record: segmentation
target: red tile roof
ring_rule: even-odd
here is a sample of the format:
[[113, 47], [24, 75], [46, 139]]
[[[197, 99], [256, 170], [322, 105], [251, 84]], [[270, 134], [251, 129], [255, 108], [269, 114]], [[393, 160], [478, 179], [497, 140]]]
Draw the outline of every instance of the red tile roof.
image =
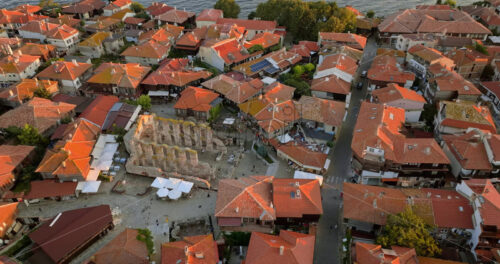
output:
[[31, 21], [19, 28], [19, 30], [31, 32], [35, 33], [44, 34], [49, 31], [59, 26], [58, 24], [48, 23], [46, 21], [42, 20], [40, 21]]
[[315, 97], [305, 96], [301, 96], [301, 97], [297, 104], [300, 114], [302, 119], [309, 120], [328, 125], [335, 127], [340, 127], [342, 124], [344, 116], [346, 112], [345, 106], [346, 104], [344, 102], [325, 99]]
[[[2, 74], [10, 73], [14, 73], [19, 74], [26, 71], [28, 67], [37, 65], [35, 64], [40, 61], [40, 57], [36, 56], [26, 55], [19, 52], [18, 53], [5, 57], [0, 60], [0, 67]], [[36, 68], [38, 67], [33, 67]]]
[[[322, 75], [326, 75], [321, 73], [321, 71], [325, 71], [336, 68], [337, 69], [353, 76], [356, 72], [358, 67], [357, 60], [347, 55], [341, 54], [335, 54], [333, 55], [329, 55], [324, 57], [323, 61], [317, 67], [317, 71], [315, 75], [321, 74]], [[334, 75], [332, 73], [328, 75]]]
[[39, 56], [43, 58], [43, 59], [47, 59], [51, 57], [49, 54], [53, 52], [56, 48], [55, 46], [48, 44], [44, 44], [26, 43], [25, 45], [18, 49], [18, 51], [21, 51], [23, 55], [24, 54], [35, 56]]
[[157, 70], [146, 77], [142, 82], [142, 84], [151, 85], [162, 85], [167, 86], [174, 85], [172, 86], [182, 87], [196, 81], [209, 78], [212, 74], [211, 72], [204, 70], [197, 71], [191, 70], [188, 64], [188, 59], [169, 59], [164, 62], [161, 65]]
[[[0, 237], [4, 237], [7, 231], [10, 227], [15, 221], [17, 210], [18, 202], [13, 202], [15, 203], [0, 203], [0, 224], [2, 227], [0, 230]], [[2, 263], [2, 260], [0, 260], [0, 263]]]
[[119, 101], [118, 97], [114, 96], [106, 96], [100, 95], [90, 104], [80, 116], [80, 118], [90, 121], [92, 123], [102, 127], [105, 121], [107, 115], [109, 111], [114, 104]]
[[328, 76], [320, 78], [313, 79], [311, 86], [311, 90], [314, 91], [319, 91], [323, 92], [340, 94], [344, 94], [346, 95], [350, 93], [351, 89], [351, 85], [350, 83], [343, 80], [334, 75], [330, 75], [332, 76]]
[[24, 4], [17, 6], [15, 9], [15, 11], [18, 11], [24, 13], [35, 13], [43, 9], [39, 6], [37, 5]]
[[281, 43], [281, 36], [279, 35], [267, 32], [263, 32], [263, 33], [256, 34], [253, 39], [244, 43], [245, 48], [249, 48], [255, 45], [259, 45], [263, 47], [264, 49], [277, 45]]
[[71, 104], [53, 102], [47, 99], [35, 97], [30, 101], [18, 107], [3, 114], [0, 118], [0, 127], [5, 128], [12, 126], [23, 127], [28, 124], [36, 128], [38, 132], [43, 134], [51, 127], [57, 125], [60, 119], [68, 115], [76, 106]]
[[250, 57], [250, 56], [244, 47], [239, 43], [237, 39], [228, 39], [217, 42], [211, 46], [218, 55], [223, 59], [226, 64], [231, 64], [240, 62]]
[[415, 75], [410, 72], [404, 72], [397, 63], [396, 59], [391, 56], [383, 55], [385, 56], [377, 56], [373, 61], [371, 67], [368, 71], [367, 77], [371, 80], [380, 81], [391, 83], [403, 83], [403, 84], [407, 81], [415, 81]]
[[70, 196], [74, 196], [76, 191], [77, 182], [60, 182], [56, 180], [41, 180], [39, 181], [33, 181], [29, 183], [31, 187], [29, 192], [25, 194], [23, 198], [28, 200], [33, 199], [40, 199], [58, 197]]
[[454, 190], [432, 189], [423, 187], [422, 192], [427, 193], [427, 197], [429, 197], [432, 203], [432, 209], [434, 213], [434, 222], [436, 226], [443, 228], [473, 229], [472, 215], [474, 212], [467, 199]]
[[214, 240], [212, 233], [207, 235], [189, 236], [179, 241], [171, 242], [162, 244], [161, 249], [161, 264], [176, 264], [180, 263], [187, 264], [200, 264], [219, 263], [219, 258], [217, 244]]
[[389, 83], [387, 87], [381, 89], [377, 89], [372, 92], [372, 97], [376, 98], [377, 102], [384, 104], [393, 102], [402, 99], [422, 103], [427, 103], [423, 96], [419, 94], [412, 90], [405, 88], [393, 83]]
[[47, 21], [51, 23], [62, 24], [60, 25], [64, 24], [71, 27], [76, 27], [79, 25], [80, 21], [79, 19], [75, 19], [72, 15], [61, 15], [61, 16], [54, 18], [50, 17]]
[[136, 46], [130, 46], [120, 54], [121, 56], [130, 57], [146, 58], [159, 59], [165, 58], [167, 56], [170, 49], [170, 44], [163, 45], [151, 40]]
[[489, 179], [473, 179], [464, 181], [473, 191], [475, 193], [482, 196], [484, 201], [479, 209], [483, 221], [482, 225], [491, 226], [496, 226], [497, 230], [500, 229], [500, 222], [497, 220], [500, 219], [500, 194], [498, 191]]
[[30, 239], [36, 243], [38, 249], [43, 251], [53, 262], [58, 262], [72, 253], [91, 239], [100, 234], [106, 228], [111, 226], [113, 221], [109, 205], [101, 205], [97, 206], [84, 208], [62, 212], [57, 219], [54, 218], [47, 221], [36, 230], [28, 235]]
[[392, 250], [383, 249], [382, 246], [378, 245], [359, 242], [355, 242], [355, 251], [356, 257], [354, 262], [361, 264], [394, 264], [398, 263], [411, 264], [418, 264], [417, 256], [415, 249], [405, 248], [404, 247], [392, 246]]
[[168, 23], [183, 24], [191, 18], [195, 16], [196, 14], [192, 12], [189, 12], [176, 9], [171, 9], [157, 16], [156, 15], [156, 19]]
[[239, 105], [240, 110], [247, 114], [251, 115], [257, 120], [258, 124], [262, 129], [268, 133], [271, 133], [282, 128], [287, 126], [289, 123], [299, 119], [300, 118], [298, 110], [292, 100], [289, 100], [280, 102], [270, 101], [268, 98], [264, 97], [262, 98], [254, 98], [247, 101]]
[[202, 112], [206, 112], [210, 110], [212, 106], [212, 102], [218, 98], [218, 94], [206, 89], [190, 86], [181, 92], [180, 97], [174, 106], [175, 109], [183, 109], [197, 111]]
[[280, 155], [285, 154], [288, 158], [297, 163], [302, 167], [308, 168], [316, 170], [321, 170], [324, 168], [328, 155], [322, 152], [317, 151], [313, 151], [309, 149], [305, 146], [299, 145], [295, 145], [294, 142], [289, 142], [285, 144], [281, 144], [279, 145], [275, 143], [274, 139], [273, 139], [275, 147], [278, 153], [284, 153]]
[[103, 247], [91, 257], [91, 262], [98, 264], [120, 263], [125, 264], [149, 264], [148, 254], [148, 250], [145, 242], [137, 240], [138, 232], [136, 229], [127, 228]]
[[493, 168], [488, 158], [485, 146], [482, 142], [480, 132], [476, 130], [473, 130], [463, 135], [443, 135], [443, 139], [449, 149], [451, 153], [460, 164], [463, 169], [470, 170], [484, 170], [489, 171]]
[[188, 32], [184, 34], [177, 40], [175, 44], [176, 46], [191, 47], [194, 49], [198, 48], [201, 43], [205, 38], [206, 33], [207, 31], [207, 27], [203, 27], [201, 28], [197, 28], [190, 32]]
[[77, 36], [79, 33], [79, 31], [65, 24], [62, 24], [57, 27], [50, 30], [46, 33], [47, 38], [52, 39], [66, 40], [66, 39]]
[[299, 54], [303, 57], [308, 58], [310, 57], [312, 52], [317, 52], [319, 51], [319, 47], [317, 43], [318, 42], [308, 41], [299, 41], [299, 44], [294, 45], [290, 50], [292, 52], [298, 53]]
[[164, 28], [159, 28], [161, 29], [154, 29], [146, 32], [140, 35], [139, 39], [139, 43], [141, 43], [152, 40], [164, 45], [168, 45], [171, 44], [172, 40], [176, 38], [176, 36]]
[[123, 22], [126, 24], [138, 25], [144, 22], [146, 20], [142, 18], [128, 17], [126, 18], [125, 18]]
[[249, 177], [241, 177], [238, 179], [223, 179], [219, 181], [219, 185], [215, 213], [215, 217], [236, 217], [241, 218], [245, 217], [250, 218], [257, 218], [264, 221], [276, 219], [276, 211], [272, 204], [272, 193], [271, 193], [273, 177], [271, 176], [251, 176]]
[[82, 75], [89, 70], [92, 66], [92, 64], [76, 62], [60, 61], [56, 61], [51, 65], [38, 74], [37, 77], [41, 78], [45, 78], [59, 80], [74, 80]]
[[231, 78], [230, 74], [221, 74], [216, 77], [202, 83], [202, 87], [213, 90], [223, 95], [227, 99], [238, 104], [242, 103], [251, 98], [257, 94], [263, 89], [264, 85], [260, 79], [252, 79], [248, 81], [246, 80], [239, 81]]
[[94, 71], [94, 75], [86, 81], [87, 83], [100, 84], [111, 84], [115, 85], [119, 87], [136, 89], [144, 78], [149, 72], [151, 69], [151, 67], [142, 66], [137, 63], [128, 63], [124, 64], [116, 63], [103, 63]]
[[461, 75], [454, 71], [446, 70], [448, 69], [441, 68], [439, 73], [436, 78], [431, 78], [428, 82], [435, 82], [439, 91], [450, 91], [457, 92], [459, 96], [462, 95], [474, 95], [479, 96], [483, 93], [471, 82], [462, 77]]
[[399, 132], [405, 119], [405, 109], [366, 102], [363, 101], [355, 128], [354, 135], [351, 147], [355, 155], [364, 159], [368, 147], [381, 149], [384, 150], [384, 158], [393, 162], [404, 164], [408, 163], [441, 164], [449, 164], [449, 161], [441, 148], [433, 138], [408, 138]]
[[99, 0], [82, 0], [67, 7], [62, 9], [63, 14], [64, 13], [71, 14], [82, 14], [101, 9], [106, 5], [103, 1]]
[[13, 84], [6, 89], [0, 91], [0, 98], [15, 102], [21, 103], [25, 100], [31, 99], [34, 95], [34, 92], [38, 89], [45, 89], [52, 94], [58, 92], [58, 83], [55, 81], [46, 80], [28, 79], [22, 79], [20, 83]]
[[[315, 236], [313, 235], [298, 233], [281, 229], [279, 236], [270, 235], [257, 232], [252, 232], [249, 246], [245, 261], [245, 264], [267, 264], [284, 263], [307, 264], [312, 264], [314, 255]], [[281, 251], [281, 247], [283, 247], [282, 253]]]
[[319, 37], [321, 38], [322, 44], [323, 46], [325, 43], [336, 43], [344, 45], [344, 44], [351, 47], [359, 49], [364, 49], [364, 48], [366, 44], [367, 38], [360, 35], [349, 33], [324, 32], [319, 32]]
[[488, 107], [484, 106], [478, 106], [473, 103], [469, 102], [461, 101], [454, 102], [448, 101], [440, 101], [439, 104], [443, 105], [444, 109], [442, 112], [443, 116], [442, 120], [440, 125], [445, 126], [464, 129], [473, 128], [477, 128], [483, 130], [487, 130], [492, 133], [496, 133], [496, 126], [494, 122], [490, 111]]
[[267, 31], [273, 31], [275, 30], [277, 26], [277, 22], [276, 21], [254, 20], [238, 19], [232, 18], [221, 18], [217, 19], [216, 24], [235, 24], [239, 26], [244, 27], [248, 30]]
[[218, 9], [205, 9], [201, 11], [196, 18], [196, 21], [209, 21], [216, 22], [218, 18], [223, 18], [223, 11]]
[[155, 17], [168, 11], [174, 9], [174, 7], [169, 6], [166, 4], [157, 2], [153, 2], [150, 6], [145, 9], [152, 17]]
[[475, 50], [464, 48], [456, 49], [449, 51], [445, 53], [445, 55], [454, 61], [457, 67], [458, 67], [475, 64], [487, 64], [489, 59], [488, 55], [483, 54]]
[[279, 102], [289, 100], [291, 100], [294, 94], [295, 88], [281, 83], [277, 81], [265, 87], [264, 92], [264, 96], [271, 101]]
[[289, 218], [301, 218], [305, 215], [321, 215], [323, 212], [319, 181], [318, 180], [300, 179], [274, 179], [272, 186], [273, 186], [273, 203], [276, 209], [276, 217]]
[[16, 146], [6, 145], [0, 145], [0, 187], [8, 186], [16, 179], [14, 174], [17, 167], [33, 152], [35, 148], [31, 146], [26, 146], [20, 145]]

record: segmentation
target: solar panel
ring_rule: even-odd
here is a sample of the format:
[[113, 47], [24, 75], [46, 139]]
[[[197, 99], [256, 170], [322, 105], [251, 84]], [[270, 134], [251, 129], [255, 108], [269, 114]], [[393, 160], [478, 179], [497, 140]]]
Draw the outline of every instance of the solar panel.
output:
[[250, 66], [251, 71], [254, 72], [262, 70], [262, 69], [271, 65], [267, 60], [263, 60], [259, 62]]
[[263, 70], [269, 74], [273, 74], [279, 71], [279, 69], [272, 66], [267, 68], [265, 70]]

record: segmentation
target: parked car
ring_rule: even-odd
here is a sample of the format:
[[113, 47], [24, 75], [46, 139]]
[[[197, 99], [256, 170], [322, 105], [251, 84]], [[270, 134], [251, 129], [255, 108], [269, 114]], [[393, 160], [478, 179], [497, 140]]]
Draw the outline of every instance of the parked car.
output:
[[367, 72], [365, 69], [363, 72], [362, 70], [361, 77], [366, 77], [367, 76]]
[[357, 87], [358, 90], [361, 90], [363, 87], [363, 82], [358, 82], [356, 87]]

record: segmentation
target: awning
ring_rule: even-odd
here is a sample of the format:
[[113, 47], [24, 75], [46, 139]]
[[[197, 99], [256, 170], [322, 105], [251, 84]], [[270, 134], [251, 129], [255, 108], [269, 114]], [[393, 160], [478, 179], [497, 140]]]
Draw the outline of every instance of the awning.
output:
[[159, 189], [164, 188], [169, 180], [165, 178], [158, 177], [157, 176], [151, 185], [151, 187], [157, 188]]
[[176, 200], [181, 197], [182, 193], [180, 190], [176, 189], [169, 191], [168, 196], [171, 199]]
[[169, 92], [168, 91], [164, 91], [158, 90], [160, 91], [150, 91], [148, 92], [148, 96], [168, 96], [169, 94]]
[[86, 178], [86, 181], [96, 181], [98, 178], [100, 171], [101, 170], [97, 170], [91, 169], [88, 174]]
[[101, 183], [101, 181], [86, 181], [84, 182], [79, 182], [77, 186], [76, 190], [80, 190], [83, 193], [97, 193]]
[[329, 166], [330, 166], [331, 160], [330, 159], [326, 159], [324, 166], [324, 169], [327, 170], [328, 170]]
[[315, 174], [301, 171], [297, 170], [296, 170], [294, 174], [294, 179], [317, 179], [319, 182], [320, 186], [322, 185], [323, 181], [323, 176], [322, 176]]
[[193, 182], [183, 181], [182, 181], [179, 186], [178, 190], [179, 190], [183, 193], [189, 193], [191, 190], [194, 184]]
[[234, 124], [235, 120], [235, 118], [225, 118], [223, 122], [224, 125], [230, 125]]
[[166, 188], [161, 188], [157, 191], [156, 195], [157, 193], [157, 196], [161, 198], [166, 197], [169, 195], [169, 190]]
[[382, 178], [381, 181], [384, 182], [397, 182], [398, 180], [398, 178]]
[[282, 135], [277, 137], [280, 142], [280, 143], [285, 144], [293, 140], [293, 138], [292, 137], [287, 134], [289, 133]]

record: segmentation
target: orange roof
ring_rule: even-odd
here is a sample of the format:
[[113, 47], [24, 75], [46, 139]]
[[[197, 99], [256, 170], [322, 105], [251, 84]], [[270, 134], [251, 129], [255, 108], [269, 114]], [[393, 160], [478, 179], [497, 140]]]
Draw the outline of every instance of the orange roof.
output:
[[313, 79], [311, 86], [311, 90], [314, 91], [320, 91], [329, 93], [344, 94], [346, 95], [350, 93], [351, 89], [351, 84], [341, 79], [334, 75], [330, 75], [332, 76], [328, 76], [320, 78]]
[[42, 8], [39, 6], [37, 5], [23, 4], [18, 6], [14, 9], [17, 11], [25, 13], [35, 13], [41, 10]]
[[203, 27], [201, 28], [197, 28], [190, 32], [188, 32], [181, 36], [176, 42], [176, 46], [180, 46], [197, 47], [205, 38], [206, 33], [207, 31], [207, 27]]
[[357, 16], [363, 16], [363, 15], [360, 11], [353, 7], [349, 5], [346, 5], [345, 8], [350, 11], [354, 13]]
[[18, 202], [13, 202], [15, 203], [1, 203], [0, 206], [0, 224], [2, 227], [0, 230], [0, 237], [4, 237], [7, 231], [14, 222], [16, 217], [17, 211]]
[[281, 40], [281, 36], [279, 35], [267, 32], [263, 32], [263, 33], [256, 34], [253, 39], [244, 43], [245, 48], [249, 48], [255, 45], [261, 45], [264, 49], [280, 44]]
[[79, 77], [88, 70], [92, 67], [92, 64], [76, 62], [60, 61], [56, 61], [51, 65], [38, 74], [37, 77], [42, 78], [52, 79], [59, 80], [74, 80]]
[[294, 94], [295, 88], [281, 83], [277, 81], [265, 87], [264, 91], [265, 95], [265, 97], [272, 101], [278, 102], [281, 101], [291, 100]]
[[422, 59], [430, 65], [430, 64], [439, 63], [448, 69], [453, 69], [455, 66], [455, 62], [452, 60], [446, 57], [439, 51], [435, 49], [427, 47], [424, 46], [419, 44], [420, 45], [415, 45], [411, 47], [407, 52], [411, 54]]
[[221, 74], [216, 77], [202, 83], [202, 87], [213, 90], [223, 95], [227, 99], [232, 101], [238, 104], [244, 102], [255, 95], [260, 92], [264, 85], [260, 79], [252, 79], [248, 81], [238, 81], [232, 78], [228, 75]]
[[79, 33], [79, 31], [65, 24], [63, 24], [46, 32], [46, 34], [47, 38], [54, 39], [65, 40], [65, 39], [73, 37]]
[[21, 51], [23, 55], [24, 54], [35, 56], [40, 56], [46, 59], [49, 57], [49, 53], [52, 53], [56, 48], [55, 46], [48, 44], [46, 44], [26, 43], [26, 44], [17, 50]]
[[500, 219], [500, 194], [492, 183], [490, 179], [473, 179], [464, 181], [473, 191], [477, 195], [483, 196], [484, 201], [479, 210], [482, 220], [483, 220], [482, 225], [485, 226], [496, 226], [497, 230], [500, 229], [500, 222], [497, 220]]
[[255, 232], [252, 233], [245, 261], [245, 264], [270, 264], [283, 263], [306, 264], [312, 264], [314, 255], [315, 235], [304, 234], [281, 229], [279, 236], [272, 235]]
[[176, 38], [175, 36], [164, 28], [159, 28], [159, 29], [147, 31], [139, 36], [139, 43], [142, 43], [146, 41], [153, 40], [161, 44], [169, 44], [173, 41], [172, 40]]
[[111, 84], [115, 85], [119, 87], [136, 89], [140, 83], [147, 74], [151, 69], [151, 67], [142, 66], [137, 63], [129, 63], [125, 64], [115, 63], [103, 63], [94, 71], [94, 75], [89, 79], [88, 78], [87, 83], [102, 84]]
[[0, 118], [0, 128], [6, 128], [10, 126], [23, 127], [28, 124], [36, 128], [38, 132], [43, 134], [51, 127], [57, 125], [60, 119], [68, 115], [76, 106], [72, 104], [53, 102], [47, 99], [35, 97], [30, 101], [18, 107], [3, 114]]
[[297, 104], [300, 114], [302, 119], [309, 120], [321, 123], [332, 126], [337, 127], [341, 126], [346, 111], [345, 106], [345, 102], [323, 99], [315, 97], [305, 96], [301, 96], [301, 97]]
[[106, 119], [106, 117], [109, 111], [114, 104], [119, 101], [118, 97], [114, 96], [106, 96], [100, 95], [88, 106], [80, 116], [80, 118], [90, 121], [92, 123], [102, 127]]
[[400, 86], [394, 83], [389, 83], [386, 87], [381, 89], [377, 89], [372, 92], [372, 97], [376, 98], [377, 102], [384, 104], [393, 102], [401, 99], [413, 101], [415, 102], [426, 103], [426, 101], [423, 96], [419, 94], [414, 91]]
[[0, 145], [0, 187], [3, 187], [13, 182], [15, 177], [14, 172], [17, 167], [21, 164], [34, 149], [34, 147], [30, 146], [26, 146], [20, 145], [16, 146], [6, 145]]
[[211, 104], [218, 98], [218, 94], [206, 89], [190, 86], [181, 92], [180, 97], [174, 106], [175, 109], [187, 109], [195, 111], [206, 112], [210, 110], [212, 106]]
[[235, 24], [242, 27], [246, 28], [248, 30], [268, 31], [272, 31], [277, 28], [277, 23], [276, 21], [254, 20], [238, 19], [232, 18], [221, 18], [217, 19], [216, 24]]
[[75, 175], [79, 175], [85, 179], [90, 171], [90, 167], [91, 153], [100, 131], [100, 127], [84, 119], [78, 119], [77, 121], [67, 127], [66, 130], [63, 134], [63, 139], [57, 142], [52, 150], [48, 150], [36, 171], [39, 172], [50, 173], [57, 176], [62, 179], [67, 175], [71, 177]]
[[367, 148], [375, 148], [383, 150], [384, 157], [386, 161], [403, 164], [408, 163], [441, 164], [449, 164], [449, 160], [441, 148], [433, 138], [408, 138], [400, 132], [405, 119], [405, 109], [367, 102], [363, 102], [358, 117], [351, 146], [354, 153], [357, 157], [365, 158]]
[[223, 11], [218, 9], [205, 9], [201, 11], [196, 18], [196, 21], [211, 21], [216, 22], [217, 20], [218, 19], [223, 17]]
[[189, 12], [176, 9], [171, 9], [171, 10], [165, 12], [165, 13], [161, 14], [155, 18], [155, 19], [169, 23], [182, 24], [189, 20], [190, 18], [195, 16], [196, 14], [192, 12]]
[[183, 240], [161, 244], [161, 264], [176, 264], [180, 263], [187, 264], [200, 264], [219, 263], [219, 258], [217, 244], [214, 240], [212, 234], [203, 235], [183, 237]]
[[357, 62], [357, 60], [347, 55], [343, 54], [335, 54], [333, 55], [329, 55], [324, 58], [321, 64], [317, 66], [317, 73], [315, 74], [321, 74], [320, 72], [335, 68], [351, 75], [352, 77], [356, 72], [358, 67]]
[[32, 98], [36, 90], [42, 88], [48, 90], [52, 94], [58, 92], [58, 83], [55, 81], [46, 80], [28, 79], [22, 79], [20, 83], [14, 84], [0, 92], [0, 97], [8, 100], [17, 102], [22, 103], [24, 100]]
[[240, 62], [246, 59], [251, 56], [246, 51], [243, 46], [239, 43], [237, 39], [228, 39], [217, 42], [211, 46], [218, 55], [223, 59], [226, 64], [231, 64]]
[[2, 74], [11, 73], [16, 73], [18, 74], [24, 72], [27, 68], [31, 66], [38, 61], [38, 63], [40, 58], [39, 56], [35, 56], [27, 55], [20, 53], [16, 53], [16, 54], [5, 57], [0, 60], [0, 67]]
[[319, 51], [319, 47], [317, 43], [318, 42], [308, 41], [299, 41], [299, 44], [294, 45], [290, 50], [292, 52], [298, 53], [299, 54], [303, 57], [307, 57], [306, 58], [310, 57], [312, 52], [317, 52]]
[[137, 46], [132, 46], [128, 48], [120, 54], [121, 56], [132, 57], [146, 58], [161, 59], [167, 56], [170, 49], [170, 44], [163, 45], [151, 40]]
[[299, 119], [300, 117], [298, 110], [292, 100], [288, 100], [280, 102], [270, 101], [267, 97], [261, 98], [253, 98], [239, 105], [240, 110], [256, 119], [259, 126], [268, 133], [271, 133], [275, 131], [287, 126], [289, 123]]
[[359, 49], [364, 49], [364, 48], [366, 44], [367, 38], [360, 35], [349, 33], [324, 32], [319, 32], [319, 35], [322, 41], [322, 45], [324, 45], [324, 42], [329, 43], [327, 42], [332, 42], [342, 44], [344, 44], [351, 47]]
[[359, 242], [355, 242], [355, 248], [356, 258], [354, 262], [361, 264], [397, 264], [401, 263], [408, 264], [418, 264], [417, 256], [415, 249], [406, 248], [397, 246], [392, 246], [392, 250], [388, 250], [384, 249], [379, 245], [365, 243]]
[[72, 15], [60, 15], [59, 17], [53, 18], [51, 17], [47, 20], [51, 23], [54, 23], [62, 25], [63, 24], [64, 24], [71, 27], [75, 27], [79, 25], [80, 21], [79, 19], [75, 19]]
[[437, 77], [430, 79], [429, 82], [435, 82], [438, 90], [443, 91], [453, 91], [457, 92], [459, 96], [462, 95], [474, 95], [479, 96], [483, 93], [471, 82], [462, 77], [461, 75], [454, 71], [450, 71], [446, 69], [442, 68], [439, 73]]
[[122, 263], [123, 264], [149, 264], [148, 254], [148, 250], [145, 242], [137, 240], [138, 232], [136, 229], [127, 228], [103, 247], [91, 257], [91, 261], [96, 264]]
[[407, 81], [411, 81], [415, 80], [415, 75], [410, 72], [404, 72], [397, 63], [396, 59], [391, 56], [383, 55], [385, 56], [377, 56], [373, 61], [371, 67], [368, 71], [367, 77], [371, 80], [381, 81], [391, 83], [389, 82], [398, 83], [404, 83]]
[[443, 117], [441, 123], [442, 126], [446, 126], [465, 129], [470, 128], [476, 128], [489, 131], [492, 133], [496, 133], [496, 126], [493, 119], [492, 115], [487, 106], [478, 106], [473, 103], [469, 102], [459, 101], [454, 102], [448, 101], [440, 101], [439, 103], [443, 105], [445, 111], [442, 111]]
[[273, 203], [276, 209], [276, 217], [291, 218], [301, 218], [305, 215], [321, 215], [323, 212], [319, 181], [318, 180], [302, 179], [274, 179], [272, 186], [273, 186]]
[[48, 23], [43, 20], [39, 21], [31, 21], [19, 28], [19, 30], [42, 34], [44, 34], [49, 31], [59, 26], [57, 25], [59, 24]]
[[132, 1], [130, 0], [116, 0], [112, 2], [102, 9], [106, 10], [110, 10], [117, 9], [123, 7], [132, 3]]
[[142, 82], [142, 84], [151, 85], [163, 85], [167, 86], [171, 85], [179, 87], [182, 87], [196, 81], [201, 79], [205, 79], [209, 78], [212, 74], [211, 72], [204, 70], [197, 71], [191, 70], [188, 66], [188, 59], [168, 59], [154, 72], [147, 76]]
[[482, 135], [481, 131], [473, 130], [463, 135], [444, 135], [443, 138], [449, 149], [455, 158], [460, 164], [463, 169], [472, 170], [485, 170], [489, 171], [492, 170], [492, 166], [488, 158], [487, 152], [485, 147], [481, 139]]
[[257, 218], [264, 221], [276, 219], [276, 213], [275, 209], [272, 205], [272, 196], [271, 192], [272, 186], [273, 176], [252, 176], [248, 177], [241, 177], [238, 179], [223, 179], [219, 181], [219, 185], [215, 213], [215, 217], [236, 217], [240, 218], [244, 217], [253, 218]]
[[281, 144], [276, 147], [277, 151], [285, 154], [292, 160], [300, 165], [300, 166], [308, 168], [312, 168], [316, 170], [320, 170], [324, 168], [328, 155], [322, 152], [314, 151], [310, 150], [305, 146], [299, 145], [295, 145], [294, 142], [289, 142], [285, 144]]
[[488, 55], [483, 54], [475, 50], [464, 48], [457, 49], [455, 48], [454, 50], [448, 51], [445, 55], [454, 61], [457, 67], [459, 67], [474, 64], [482, 64], [486, 65], [488, 63], [488, 59], [489, 59]]

